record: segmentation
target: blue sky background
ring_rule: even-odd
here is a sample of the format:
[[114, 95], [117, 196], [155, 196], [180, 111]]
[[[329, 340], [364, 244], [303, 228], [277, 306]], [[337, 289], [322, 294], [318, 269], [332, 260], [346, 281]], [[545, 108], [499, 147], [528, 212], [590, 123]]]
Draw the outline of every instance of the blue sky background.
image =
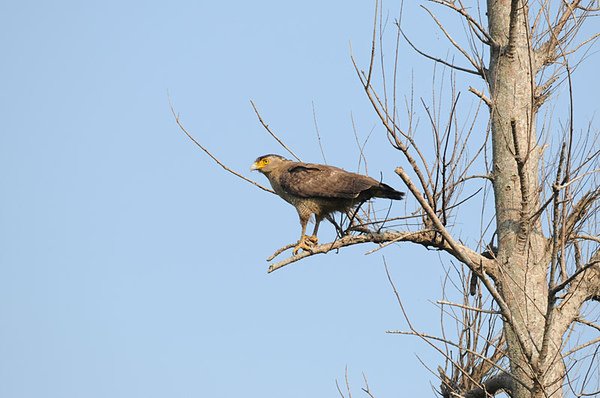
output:
[[[313, 103], [328, 162], [355, 171], [358, 160], [351, 115], [361, 140], [374, 130], [366, 149], [370, 172], [403, 189], [392, 169], [405, 163], [389, 145], [357, 81], [349, 58], [349, 42], [360, 63], [367, 66], [374, 2], [308, 1], [291, 3], [271, 1], [242, 2], [26, 1], [0, 3], [0, 46], [2, 50], [0, 110], [0, 396], [10, 398], [57, 397], [282, 397], [337, 396], [335, 380], [343, 382], [345, 366], [358, 397], [364, 371], [376, 396], [432, 396], [430, 383], [439, 384], [415, 356], [435, 369], [439, 362], [431, 350], [417, 340], [383, 333], [389, 329], [407, 329], [385, 275], [382, 253], [416, 326], [432, 334], [439, 329], [439, 314], [430, 301], [438, 299], [446, 258], [404, 244], [365, 257], [366, 246], [311, 258], [267, 276], [265, 259], [276, 249], [298, 239], [299, 227], [294, 208], [220, 170], [179, 131], [169, 110], [169, 96], [189, 131], [230, 166], [250, 176], [249, 166], [258, 155], [282, 151], [259, 124], [248, 101], [254, 100], [271, 127], [307, 161], [322, 161], [313, 122]], [[450, 59], [453, 54], [422, 11], [412, 4], [405, 8], [404, 29], [422, 46]], [[400, 93], [407, 94], [412, 74], [418, 94], [430, 98], [433, 66], [402, 44]], [[593, 54], [575, 77], [583, 126], [597, 108], [597, 54]], [[456, 224], [460, 236], [480, 220], [467, 215]], [[393, 207], [396, 216], [414, 209], [413, 200]], [[383, 9], [393, 20], [399, 4], [388, 2]], [[450, 27], [463, 32], [457, 18], [446, 18]], [[321, 239], [332, 238], [332, 227], [323, 225]], [[457, 86], [462, 91], [477, 80], [459, 80]]]

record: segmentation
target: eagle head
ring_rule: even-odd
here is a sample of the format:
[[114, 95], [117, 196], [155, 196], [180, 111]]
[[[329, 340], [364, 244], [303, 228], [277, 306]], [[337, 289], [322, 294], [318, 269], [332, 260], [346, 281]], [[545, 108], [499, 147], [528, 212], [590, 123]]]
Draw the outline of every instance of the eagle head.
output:
[[250, 170], [257, 170], [263, 173], [269, 173], [272, 169], [274, 167], [278, 165], [282, 162], [288, 161], [287, 159], [279, 155], [273, 154], [269, 154], [258, 157], [255, 161], [251, 166]]

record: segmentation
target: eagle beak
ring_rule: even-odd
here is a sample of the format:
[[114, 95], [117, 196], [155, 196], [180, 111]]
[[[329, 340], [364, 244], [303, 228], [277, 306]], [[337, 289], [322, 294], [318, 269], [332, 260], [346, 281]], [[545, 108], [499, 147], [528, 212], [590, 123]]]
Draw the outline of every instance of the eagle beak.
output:
[[260, 168], [260, 166], [256, 163], [258, 162], [255, 162], [251, 165], [250, 170], [252, 171], [261, 169]]

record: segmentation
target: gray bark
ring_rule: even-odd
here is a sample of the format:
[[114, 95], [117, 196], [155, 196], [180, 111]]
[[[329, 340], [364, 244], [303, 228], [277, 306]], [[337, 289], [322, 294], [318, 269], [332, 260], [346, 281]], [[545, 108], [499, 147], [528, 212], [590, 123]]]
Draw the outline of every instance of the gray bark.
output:
[[552, 361], [540, 361], [540, 354], [543, 343], [548, 301], [547, 271], [549, 258], [546, 252], [546, 240], [542, 234], [539, 221], [530, 223], [531, 215], [539, 206], [539, 175], [540, 151], [536, 144], [536, 108], [534, 99], [536, 66], [534, 61], [535, 57], [529, 38], [528, 8], [525, 2], [518, 0], [488, 0], [488, 14], [489, 32], [496, 44], [492, 49], [486, 79], [489, 85], [492, 103], [491, 113], [494, 189], [496, 208], [498, 243], [497, 259], [499, 268], [497, 286], [512, 314], [513, 322], [521, 325], [520, 330], [528, 330], [527, 335], [519, 335], [516, 326], [505, 323], [511, 371], [514, 376], [525, 382], [526, 386], [516, 383], [512, 396], [517, 398], [551, 396], [562, 397], [561, 385], [564, 369], [561, 359], [556, 354], [560, 346], [563, 330], [557, 330], [552, 334], [548, 356], [556, 359]]

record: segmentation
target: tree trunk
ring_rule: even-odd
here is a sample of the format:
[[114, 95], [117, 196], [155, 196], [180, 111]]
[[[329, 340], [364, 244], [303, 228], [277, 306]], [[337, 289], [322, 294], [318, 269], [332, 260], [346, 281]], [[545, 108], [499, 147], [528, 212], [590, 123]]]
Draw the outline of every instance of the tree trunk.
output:
[[[523, 382], [514, 384], [513, 396], [517, 398], [532, 397], [562, 397], [563, 364], [560, 356], [555, 355], [560, 348], [561, 334], [554, 342], [550, 342], [547, 355], [541, 360], [548, 300], [547, 274], [549, 258], [539, 220], [531, 223], [531, 216], [539, 207], [539, 178], [540, 150], [537, 146], [536, 125], [535, 84], [536, 64], [529, 35], [528, 7], [523, 0], [488, 0], [488, 13], [489, 33], [495, 42], [491, 51], [489, 66], [485, 76], [489, 86], [492, 102], [491, 112], [494, 188], [497, 220], [498, 252], [497, 259], [500, 271], [496, 282], [499, 292], [511, 311], [514, 325], [504, 322], [512, 374]], [[554, 358], [550, 362], [544, 358]]]

